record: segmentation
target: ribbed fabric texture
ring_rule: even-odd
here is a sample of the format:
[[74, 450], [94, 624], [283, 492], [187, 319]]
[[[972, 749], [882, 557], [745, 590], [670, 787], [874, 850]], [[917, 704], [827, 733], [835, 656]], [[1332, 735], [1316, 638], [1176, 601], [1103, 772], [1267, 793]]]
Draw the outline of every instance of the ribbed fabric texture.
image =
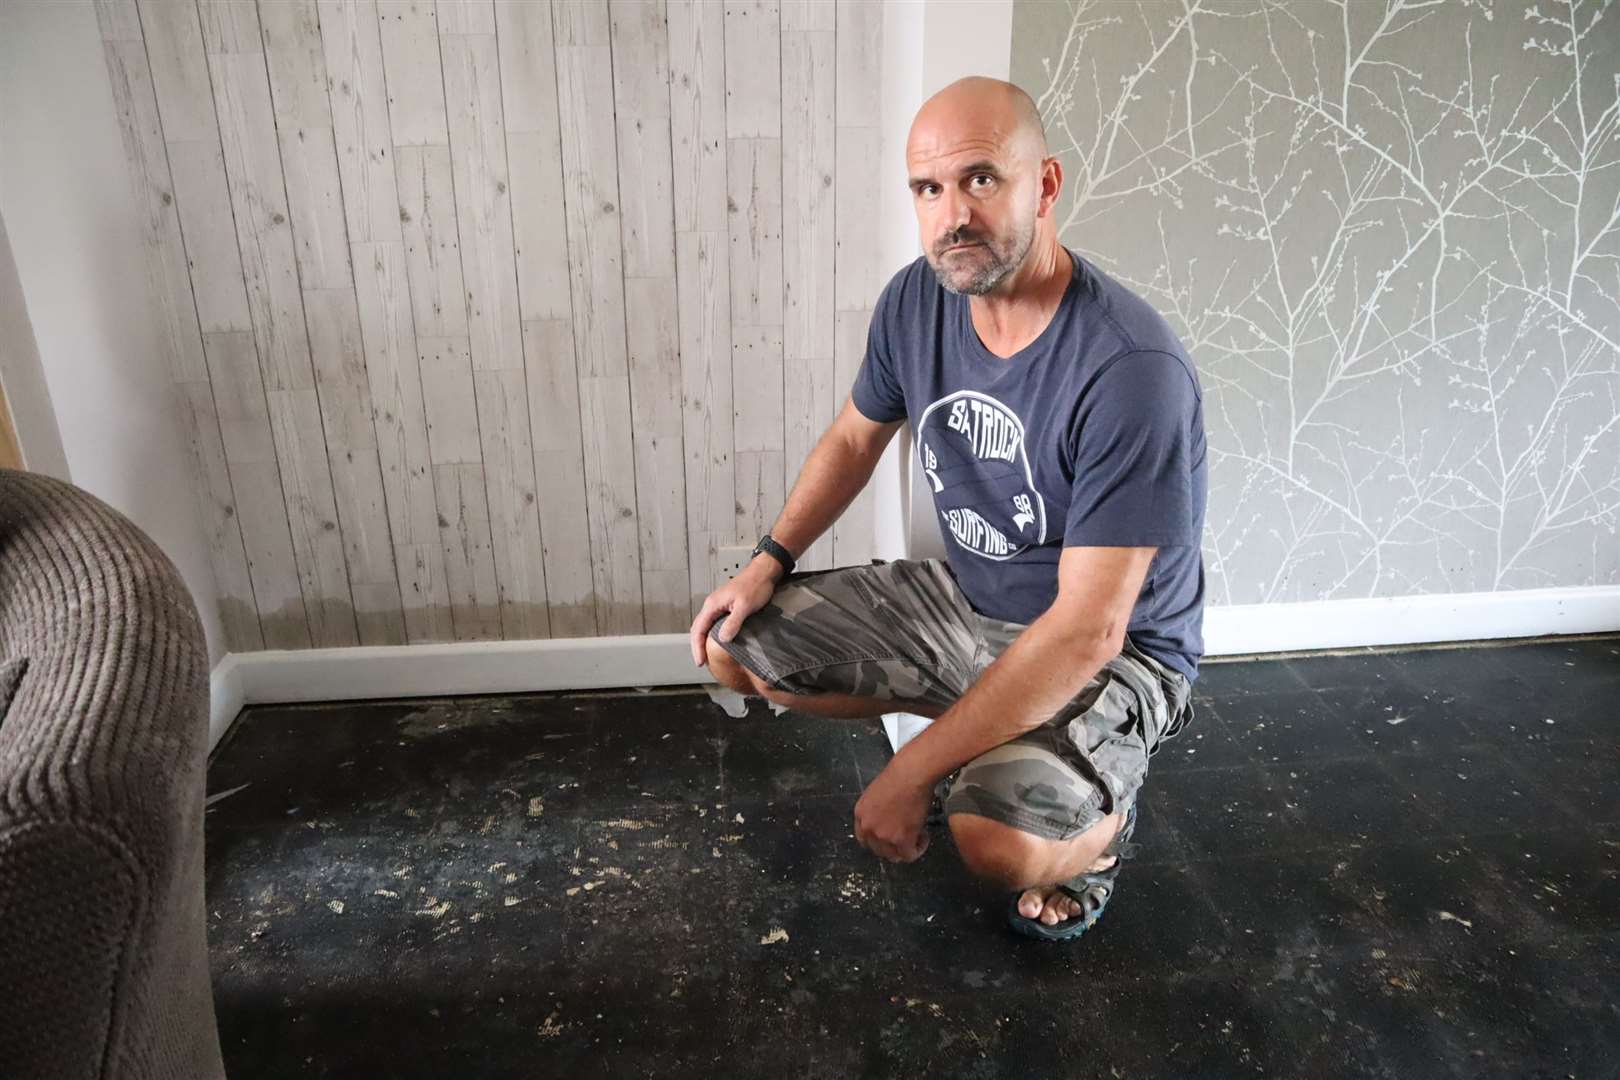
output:
[[27, 660], [21, 657], [9, 659], [0, 656], [0, 723], [2, 723], [22, 676], [26, 672]]
[[0, 469], [0, 671], [17, 675], [9, 708], [0, 708], [0, 1077], [17, 1080], [223, 1077], [207, 962], [202, 835], [208, 715], [207, 653], [195, 606], [173, 564], [127, 519], [90, 494], [48, 477]]

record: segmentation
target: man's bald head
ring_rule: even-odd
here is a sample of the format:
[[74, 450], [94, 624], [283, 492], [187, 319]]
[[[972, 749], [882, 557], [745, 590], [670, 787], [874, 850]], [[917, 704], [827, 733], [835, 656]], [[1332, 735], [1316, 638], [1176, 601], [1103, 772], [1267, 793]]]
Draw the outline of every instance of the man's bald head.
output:
[[914, 147], [924, 152], [937, 146], [965, 140], [988, 139], [1028, 155], [1038, 162], [1046, 156], [1047, 148], [1043, 126], [1037, 106], [1028, 93], [1013, 83], [983, 76], [969, 76], [953, 82], [929, 98], [918, 111], [911, 127], [907, 145], [908, 159]]
[[906, 145], [906, 161], [924, 252], [945, 289], [978, 296], [994, 290], [1022, 264], [1039, 234], [1044, 252], [1050, 249], [1054, 233], [1046, 209], [1061, 187], [1061, 165], [1049, 158], [1038, 109], [1027, 93], [1010, 82], [982, 77], [958, 79], [928, 99], [915, 116]]

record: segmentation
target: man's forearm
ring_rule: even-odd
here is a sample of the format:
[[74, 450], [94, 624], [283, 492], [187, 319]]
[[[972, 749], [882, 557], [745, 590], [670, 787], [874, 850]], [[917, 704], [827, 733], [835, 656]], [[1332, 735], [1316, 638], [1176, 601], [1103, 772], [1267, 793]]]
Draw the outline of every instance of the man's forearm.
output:
[[1107, 628], [1075, 627], [1075, 623], [1049, 611], [1037, 619], [992, 663], [957, 702], [900, 751], [890, 764], [917, 784], [929, 786], [977, 756], [1042, 725], [1067, 705], [1118, 650]]
[[780, 514], [771, 528], [771, 535], [797, 558], [827, 530], [868, 482], [881, 454], [881, 447], [873, 454], [851, 444], [830, 428], [821, 437], [806, 460]]

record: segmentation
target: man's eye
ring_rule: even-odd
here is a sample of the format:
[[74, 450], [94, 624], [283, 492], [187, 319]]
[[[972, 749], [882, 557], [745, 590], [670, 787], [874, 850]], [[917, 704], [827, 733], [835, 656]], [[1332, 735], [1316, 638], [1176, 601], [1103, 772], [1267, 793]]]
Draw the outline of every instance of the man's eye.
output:
[[[972, 178], [974, 184], [981, 187], [993, 182], [993, 178], [986, 174], [978, 174]], [[980, 184], [979, 181], [984, 181], [984, 184]]]

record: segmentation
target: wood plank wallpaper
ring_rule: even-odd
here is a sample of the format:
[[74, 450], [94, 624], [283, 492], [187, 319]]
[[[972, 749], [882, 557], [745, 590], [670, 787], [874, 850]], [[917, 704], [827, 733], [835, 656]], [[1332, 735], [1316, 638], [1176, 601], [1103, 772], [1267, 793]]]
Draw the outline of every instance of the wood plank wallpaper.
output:
[[[682, 631], [716, 579], [716, 549], [751, 542], [771, 524], [807, 453], [844, 400], [863, 351], [870, 310], [887, 275], [877, 247], [881, 5], [864, 0], [97, 0], [98, 13], [129, 166], [145, 227], [151, 292], [168, 332], [176, 420], [186, 437], [230, 650]], [[801, 561], [806, 569], [863, 562], [873, 554], [873, 512], [868, 492]]]

